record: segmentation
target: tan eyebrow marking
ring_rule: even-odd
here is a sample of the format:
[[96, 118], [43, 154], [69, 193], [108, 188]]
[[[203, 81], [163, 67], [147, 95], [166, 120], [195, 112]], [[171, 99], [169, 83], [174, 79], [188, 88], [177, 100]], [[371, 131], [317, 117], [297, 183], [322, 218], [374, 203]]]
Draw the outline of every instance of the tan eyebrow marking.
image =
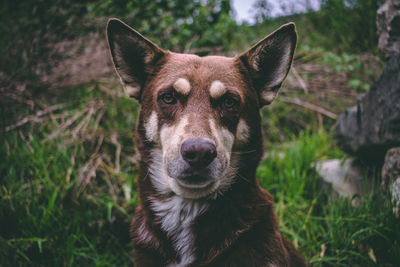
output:
[[220, 81], [218, 80], [214, 81], [213, 81], [211, 85], [209, 90], [210, 92], [211, 97], [216, 99], [217, 98], [221, 97], [223, 95], [227, 92], [226, 86]]
[[188, 95], [190, 93], [191, 87], [191, 86], [188, 80], [184, 78], [180, 78], [173, 84], [173, 88], [179, 93], [184, 95]]

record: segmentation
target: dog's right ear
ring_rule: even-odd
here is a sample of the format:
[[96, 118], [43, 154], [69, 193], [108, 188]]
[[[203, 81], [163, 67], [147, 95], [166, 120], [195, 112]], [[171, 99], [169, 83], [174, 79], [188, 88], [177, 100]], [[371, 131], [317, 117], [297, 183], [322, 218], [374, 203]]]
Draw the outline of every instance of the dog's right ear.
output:
[[238, 57], [243, 62], [247, 68], [253, 81], [255, 88], [259, 95], [260, 101], [260, 106], [269, 104], [274, 100], [283, 81], [286, 77], [290, 69], [297, 41], [297, 35], [294, 23], [289, 23], [282, 26], [259, 42], [247, 51]]
[[165, 51], [160, 48], [123, 22], [117, 19], [109, 19], [107, 26], [107, 38], [114, 65], [128, 95], [139, 100], [140, 98], [143, 87], [149, 74], [151, 74], [158, 60], [165, 55]]

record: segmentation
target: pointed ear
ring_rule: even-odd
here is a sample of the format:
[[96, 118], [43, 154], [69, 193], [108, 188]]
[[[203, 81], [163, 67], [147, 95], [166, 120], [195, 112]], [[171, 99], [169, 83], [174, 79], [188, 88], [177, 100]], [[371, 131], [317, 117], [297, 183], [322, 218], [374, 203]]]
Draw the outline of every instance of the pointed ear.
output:
[[140, 99], [141, 92], [148, 76], [153, 70], [157, 62], [166, 52], [144, 37], [136, 31], [118, 19], [109, 19], [107, 26], [107, 38], [114, 65], [128, 95], [137, 99]]
[[282, 26], [277, 30], [266, 37], [246, 52], [239, 56], [239, 59], [244, 63], [248, 70], [254, 86], [259, 95], [260, 101], [260, 106], [266, 105], [272, 102], [276, 96], [283, 81], [286, 77], [290, 69], [297, 41], [297, 35], [294, 23], [289, 23]]

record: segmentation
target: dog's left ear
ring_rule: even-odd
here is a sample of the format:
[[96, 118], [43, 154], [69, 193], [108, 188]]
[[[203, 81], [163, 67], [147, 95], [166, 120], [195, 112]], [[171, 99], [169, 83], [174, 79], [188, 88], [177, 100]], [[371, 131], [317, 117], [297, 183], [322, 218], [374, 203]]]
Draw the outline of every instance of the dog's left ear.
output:
[[246, 66], [253, 81], [253, 84], [259, 95], [260, 101], [260, 107], [269, 104], [274, 100], [283, 81], [286, 77], [290, 69], [297, 41], [297, 35], [294, 23], [289, 23], [282, 26], [277, 30], [266, 37], [250, 49], [238, 57]]
[[130, 96], [139, 100], [146, 81], [148, 77], [153, 71], [158, 61], [166, 52], [136, 31], [118, 19], [109, 19], [107, 26], [107, 37], [114, 65], [119, 76], [125, 88], [126, 93]]

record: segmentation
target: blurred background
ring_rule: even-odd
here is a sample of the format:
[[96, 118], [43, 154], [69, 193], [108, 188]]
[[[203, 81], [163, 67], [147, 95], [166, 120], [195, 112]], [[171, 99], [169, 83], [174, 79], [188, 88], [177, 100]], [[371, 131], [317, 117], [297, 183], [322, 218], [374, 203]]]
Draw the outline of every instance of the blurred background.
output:
[[129, 224], [138, 202], [135, 180], [137, 174], [134, 132], [139, 105], [125, 96], [112, 66], [105, 37], [105, 28], [108, 18], [118, 17], [164, 49], [204, 56], [212, 54], [236, 56], [284, 23], [294, 20], [299, 36], [298, 45], [293, 66], [277, 100], [262, 110], [266, 153], [258, 171], [259, 183], [273, 194], [282, 231], [305, 256], [311, 266], [397, 266], [400, 261], [400, 221], [392, 212], [393, 205], [387, 192], [371, 189], [379, 186], [381, 165], [373, 164], [363, 165], [361, 189], [343, 198], [323, 182], [316, 167], [320, 161], [334, 159], [344, 161], [350, 156], [338, 148], [331, 129], [343, 111], [356, 104], [358, 98], [369, 92], [387, 64], [388, 55], [378, 49], [377, 10], [386, 1], [366, 0], [256, 0], [250, 1], [230, 0], [102, 0], [3, 0], [0, 9], [0, 266], [132, 266]]

